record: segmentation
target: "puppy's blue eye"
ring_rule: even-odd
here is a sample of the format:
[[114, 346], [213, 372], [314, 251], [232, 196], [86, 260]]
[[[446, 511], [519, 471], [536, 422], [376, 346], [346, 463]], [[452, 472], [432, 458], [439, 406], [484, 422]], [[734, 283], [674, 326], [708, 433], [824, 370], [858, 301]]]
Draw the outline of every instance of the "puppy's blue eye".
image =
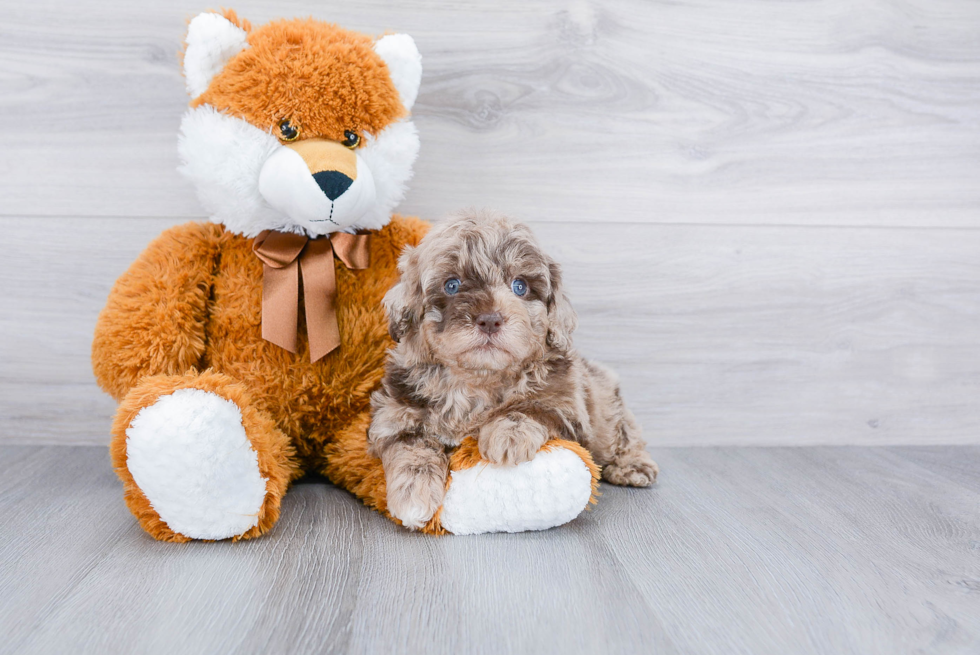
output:
[[524, 296], [528, 290], [528, 286], [526, 282], [519, 278], [512, 281], [511, 287], [514, 293], [518, 296]]
[[460, 285], [460, 279], [453, 278], [445, 282], [444, 287], [445, 292], [449, 295], [455, 295], [459, 291]]

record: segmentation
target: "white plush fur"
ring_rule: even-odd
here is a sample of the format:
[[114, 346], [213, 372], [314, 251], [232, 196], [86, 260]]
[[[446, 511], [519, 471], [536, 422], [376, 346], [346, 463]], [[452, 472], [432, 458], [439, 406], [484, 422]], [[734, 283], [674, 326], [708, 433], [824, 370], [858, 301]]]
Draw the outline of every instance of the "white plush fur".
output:
[[592, 492], [590, 471], [579, 456], [563, 447], [539, 453], [532, 460], [513, 467], [482, 464], [452, 474], [452, 479], [442, 507], [441, 522], [444, 528], [457, 535], [476, 534], [490, 532], [515, 532], [546, 529], [567, 523], [580, 514], [588, 504]]
[[401, 100], [406, 110], [410, 110], [414, 104], [420, 87], [422, 72], [421, 56], [412, 37], [406, 34], [391, 34], [383, 37], [375, 43], [374, 50], [385, 62], [388, 68], [393, 84], [399, 92]]
[[280, 229], [289, 223], [288, 218], [267, 204], [259, 192], [258, 181], [265, 160], [282, 146], [276, 138], [243, 120], [222, 114], [208, 104], [186, 111], [181, 124], [177, 147], [182, 164], [178, 170], [195, 185], [199, 199], [212, 221], [226, 225], [231, 231], [253, 237], [265, 229]]
[[212, 13], [201, 13], [193, 19], [188, 28], [184, 58], [184, 71], [187, 91], [193, 99], [205, 92], [214, 76], [219, 73], [230, 59], [248, 46], [246, 32], [218, 14]]
[[215, 394], [197, 389], [183, 389], [161, 397], [152, 405], [141, 410], [127, 429], [127, 466], [135, 481], [161, 518], [173, 531], [195, 539], [224, 539], [239, 535], [255, 526], [265, 497], [267, 480], [259, 472], [257, 454], [246, 437], [239, 408], [234, 403]]
[[319, 187], [301, 156], [292, 149], [283, 147], [268, 158], [260, 174], [259, 191], [267, 202], [311, 234], [334, 232], [350, 228], [376, 204], [376, 188], [371, 170], [360, 156], [356, 158], [357, 173], [351, 186], [335, 200], [330, 200]]
[[[182, 121], [178, 145], [181, 164], [179, 171], [195, 185], [200, 201], [214, 222], [223, 224], [232, 232], [251, 237], [268, 228], [317, 236], [343, 230], [378, 229], [387, 224], [394, 209], [404, 196], [419, 149], [419, 138], [414, 124], [406, 120], [394, 123], [376, 136], [366, 134], [363, 148], [358, 148], [358, 181], [334, 203], [332, 216], [325, 196], [316, 218], [309, 213], [310, 203], [282, 201], [306, 184], [313, 193], [320, 193], [308, 170], [300, 167], [293, 170], [294, 184], [283, 183], [282, 192], [271, 199], [262, 193], [259, 180], [270, 157], [286, 149], [275, 137], [243, 120], [219, 112], [207, 105], [187, 110]], [[318, 221], [328, 217], [334, 221]]]
[[376, 192], [376, 201], [373, 207], [357, 221], [356, 227], [363, 229], [379, 229], [389, 222], [391, 213], [404, 198], [408, 185], [413, 173], [413, 166], [419, 152], [420, 144], [418, 133], [414, 123], [408, 120], [402, 120], [389, 126], [378, 135], [365, 134], [365, 146], [358, 150], [358, 157], [372, 170]]

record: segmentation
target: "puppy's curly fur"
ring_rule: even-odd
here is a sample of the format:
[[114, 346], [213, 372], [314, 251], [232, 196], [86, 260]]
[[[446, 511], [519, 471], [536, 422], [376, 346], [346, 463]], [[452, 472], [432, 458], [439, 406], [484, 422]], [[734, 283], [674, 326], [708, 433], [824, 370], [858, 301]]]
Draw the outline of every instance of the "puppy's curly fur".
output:
[[[497, 464], [514, 465], [530, 460], [546, 440], [555, 437], [581, 442], [603, 468], [602, 477], [613, 484], [647, 486], [656, 480], [658, 467], [648, 454], [635, 418], [623, 403], [615, 375], [602, 365], [584, 359], [571, 346], [577, 317], [563, 291], [560, 266], [542, 251], [528, 227], [487, 211], [464, 213], [433, 228], [417, 247], [406, 249], [399, 262], [400, 281], [384, 298], [391, 335], [398, 345], [390, 352], [382, 387], [372, 395], [372, 421], [368, 436], [371, 452], [382, 459], [386, 479], [389, 511], [410, 528], [422, 527], [442, 504], [450, 452], [467, 436], [476, 436], [482, 457]], [[458, 281], [458, 289], [445, 286], [449, 280]]]

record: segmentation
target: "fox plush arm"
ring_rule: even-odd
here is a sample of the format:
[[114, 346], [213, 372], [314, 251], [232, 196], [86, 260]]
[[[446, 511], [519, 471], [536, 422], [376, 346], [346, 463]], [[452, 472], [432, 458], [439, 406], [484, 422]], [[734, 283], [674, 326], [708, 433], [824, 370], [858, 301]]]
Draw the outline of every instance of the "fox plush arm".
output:
[[212, 224], [190, 223], [169, 229], [151, 243], [115, 284], [97, 321], [92, 352], [93, 369], [99, 385], [118, 401], [146, 375], [183, 373], [200, 365], [205, 348], [205, 333], [212, 276], [219, 252], [220, 227]]

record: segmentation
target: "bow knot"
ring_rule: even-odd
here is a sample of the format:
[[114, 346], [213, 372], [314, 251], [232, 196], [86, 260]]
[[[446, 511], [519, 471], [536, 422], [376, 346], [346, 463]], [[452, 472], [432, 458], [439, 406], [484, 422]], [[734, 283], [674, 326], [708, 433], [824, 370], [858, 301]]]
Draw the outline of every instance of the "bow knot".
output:
[[370, 236], [336, 233], [324, 238], [310, 239], [304, 235], [268, 230], [258, 234], [253, 243], [253, 252], [263, 263], [262, 338], [280, 346], [294, 354], [298, 352], [298, 323], [299, 281], [302, 276], [307, 330], [311, 361], [315, 362], [339, 346], [340, 339], [335, 306], [336, 285], [334, 255], [349, 269], [366, 269], [369, 265]]

